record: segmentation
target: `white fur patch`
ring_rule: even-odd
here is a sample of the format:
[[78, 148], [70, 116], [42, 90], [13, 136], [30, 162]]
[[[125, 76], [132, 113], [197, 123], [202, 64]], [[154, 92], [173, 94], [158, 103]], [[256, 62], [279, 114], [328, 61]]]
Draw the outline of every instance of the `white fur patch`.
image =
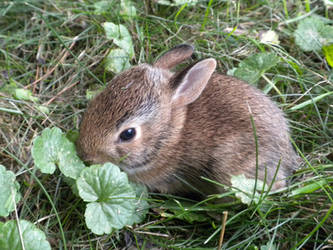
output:
[[150, 81], [154, 83], [156, 86], [156, 84], [160, 84], [165, 82], [169, 79], [170, 79], [173, 74], [173, 73], [167, 70], [162, 69], [153, 67], [149, 65], [148, 65], [146, 73], [147, 75], [148, 81]]

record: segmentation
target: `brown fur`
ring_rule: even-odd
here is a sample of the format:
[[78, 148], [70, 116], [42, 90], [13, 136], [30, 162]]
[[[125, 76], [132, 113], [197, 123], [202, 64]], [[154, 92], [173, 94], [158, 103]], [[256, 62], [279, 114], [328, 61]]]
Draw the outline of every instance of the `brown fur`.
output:
[[[215, 73], [207, 78], [207, 85], [196, 100], [187, 104], [179, 101], [172, 101], [176, 90], [184, 77], [192, 67], [179, 74], [172, 74], [168, 69], [190, 56], [189, 50], [194, 49], [189, 46], [183, 45], [166, 53], [152, 66], [144, 64], [132, 68], [115, 77], [105, 90], [91, 102], [84, 115], [80, 129], [80, 136], [77, 143], [78, 151], [84, 160], [96, 163], [110, 161], [119, 165], [129, 176], [131, 180], [145, 184], [152, 190], [174, 193], [185, 193], [193, 191], [190, 186], [194, 187], [207, 195], [221, 190], [201, 179], [201, 175], [224, 184], [230, 184], [230, 176], [244, 173], [247, 177], [254, 178], [256, 170], [256, 149], [253, 128], [251, 122], [251, 115], [254, 120], [258, 142], [259, 179], [263, 180], [265, 176], [265, 168], [267, 168], [267, 183], [271, 182], [280, 159], [281, 163], [274, 188], [286, 186], [286, 179], [297, 166], [297, 156], [290, 143], [287, 122], [282, 113], [272, 101], [258, 90], [244, 82], [235, 78]], [[122, 130], [134, 127], [142, 134], [130, 142], [121, 142], [118, 137]], [[209, 70], [216, 69], [212, 59], [208, 59], [201, 64]]]

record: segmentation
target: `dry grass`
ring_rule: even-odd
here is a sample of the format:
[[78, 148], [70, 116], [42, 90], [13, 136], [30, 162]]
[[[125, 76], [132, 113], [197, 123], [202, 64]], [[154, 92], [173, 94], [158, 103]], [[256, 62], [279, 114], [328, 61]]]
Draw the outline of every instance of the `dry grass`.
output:
[[[36, 223], [47, 235], [48, 239], [54, 248], [81, 249], [124, 249], [136, 246], [142, 249], [161, 248], [214, 249], [218, 244], [221, 225], [221, 215], [225, 209], [229, 211], [224, 240], [224, 249], [257, 249], [267, 244], [279, 249], [327, 249], [333, 246], [333, 220], [331, 214], [333, 207], [332, 193], [333, 153], [333, 95], [295, 111], [289, 109], [294, 106], [316, 96], [333, 90], [332, 72], [321, 53], [304, 53], [295, 45], [292, 34], [297, 25], [295, 18], [306, 15], [307, 1], [202, 1], [194, 7], [171, 7], [158, 5], [153, 1], [135, 1], [138, 17], [132, 21], [123, 19], [119, 14], [119, 1], [109, 1], [114, 7], [100, 14], [95, 14], [94, 1], [49, 1], [29, 0], [24, 2], [18, 1], [7, 1], [0, 3], [0, 163], [16, 173], [24, 197], [18, 206], [20, 217]], [[144, 223], [115, 232], [110, 235], [99, 237], [90, 233], [84, 222], [84, 203], [74, 195], [62, 176], [58, 174], [44, 175], [34, 169], [30, 152], [33, 138], [45, 128], [57, 126], [66, 131], [77, 130], [81, 116], [87, 104], [86, 89], [97, 89], [104, 86], [114, 75], [104, 70], [103, 61], [110, 48], [117, 47], [110, 41], [106, 40], [101, 25], [105, 20], [124, 24], [129, 29], [134, 42], [136, 54], [131, 63], [152, 62], [159, 54], [177, 44], [186, 42], [196, 45], [196, 58], [214, 57], [219, 60], [217, 69], [224, 73], [237, 66], [239, 62], [248, 56], [263, 51], [274, 51], [281, 59], [281, 63], [265, 74], [267, 78], [275, 82], [281, 94], [272, 91], [268, 94], [281, 105], [291, 122], [295, 143], [308, 162], [294, 177], [292, 190], [307, 183], [326, 179], [328, 184], [323, 188], [292, 198], [288, 197], [288, 192], [275, 194], [267, 205], [247, 207], [239, 203], [214, 205], [208, 202], [197, 205], [189, 204], [180, 197], [151, 194], [150, 203], [152, 207]], [[2, 87], [9, 84], [15, 84], [20, 88], [30, 89], [39, 99], [38, 103], [16, 99]], [[258, 42], [260, 32], [274, 29], [280, 35], [280, 47], [263, 45]], [[332, 19], [332, 12], [328, 12], [320, 1], [310, 5], [310, 10]], [[37, 109], [40, 104], [46, 105], [50, 112], [46, 114]], [[60, 217], [62, 227], [65, 233], [62, 238], [59, 224], [55, 217], [56, 212]], [[191, 223], [185, 215], [200, 220]], [[263, 78], [258, 87], [264, 87], [267, 83]], [[182, 210], [175, 199], [189, 210]], [[234, 33], [230, 33], [234, 27], [238, 27]]]

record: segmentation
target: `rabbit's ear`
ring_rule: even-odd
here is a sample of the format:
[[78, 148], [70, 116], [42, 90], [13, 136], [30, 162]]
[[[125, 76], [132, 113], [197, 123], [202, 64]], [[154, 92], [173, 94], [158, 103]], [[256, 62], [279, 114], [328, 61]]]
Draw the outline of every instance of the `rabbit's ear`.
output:
[[171, 49], [164, 54], [159, 58], [156, 61], [153, 65], [153, 66], [164, 69], [170, 69], [188, 58], [193, 54], [194, 48], [193, 46], [185, 44], [181, 44]]
[[216, 63], [215, 59], [209, 58], [211, 59], [206, 59], [199, 62], [184, 72], [180, 73], [181, 79], [176, 79], [177, 83], [176, 88], [174, 85], [174, 93], [172, 97], [172, 102], [174, 106], [179, 107], [187, 105], [193, 102], [199, 97], [206, 86], [214, 71], [216, 67]]

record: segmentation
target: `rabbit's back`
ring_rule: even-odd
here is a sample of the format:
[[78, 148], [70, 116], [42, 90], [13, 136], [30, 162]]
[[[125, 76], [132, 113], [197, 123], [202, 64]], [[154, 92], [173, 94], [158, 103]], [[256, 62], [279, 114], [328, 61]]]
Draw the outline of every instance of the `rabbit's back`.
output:
[[[257, 89], [242, 81], [232, 77], [218, 74], [214, 74], [200, 97], [193, 103], [189, 105], [186, 114], [186, 120], [183, 130], [181, 142], [179, 146], [184, 152], [188, 152], [181, 161], [187, 166], [179, 171], [178, 175], [185, 176], [202, 176], [219, 180], [225, 184], [229, 184], [231, 176], [244, 173], [247, 177], [255, 178], [257, 158], [259, 169], [259, 177], [262, 181], [265, 176], [265, 168], [267, 168], [267, 180], [270, 184], [281, 159], [275, 187], [285, 186], [285, 178], [290, 175], [296, 165], [297, 157], [290, 142], [287, 122], [281, 110], [266, 96]], [[258, 144], [258, 157], [256, 157], [256, 140]], [[252, 117], [254, 123], [250, 122]]]

